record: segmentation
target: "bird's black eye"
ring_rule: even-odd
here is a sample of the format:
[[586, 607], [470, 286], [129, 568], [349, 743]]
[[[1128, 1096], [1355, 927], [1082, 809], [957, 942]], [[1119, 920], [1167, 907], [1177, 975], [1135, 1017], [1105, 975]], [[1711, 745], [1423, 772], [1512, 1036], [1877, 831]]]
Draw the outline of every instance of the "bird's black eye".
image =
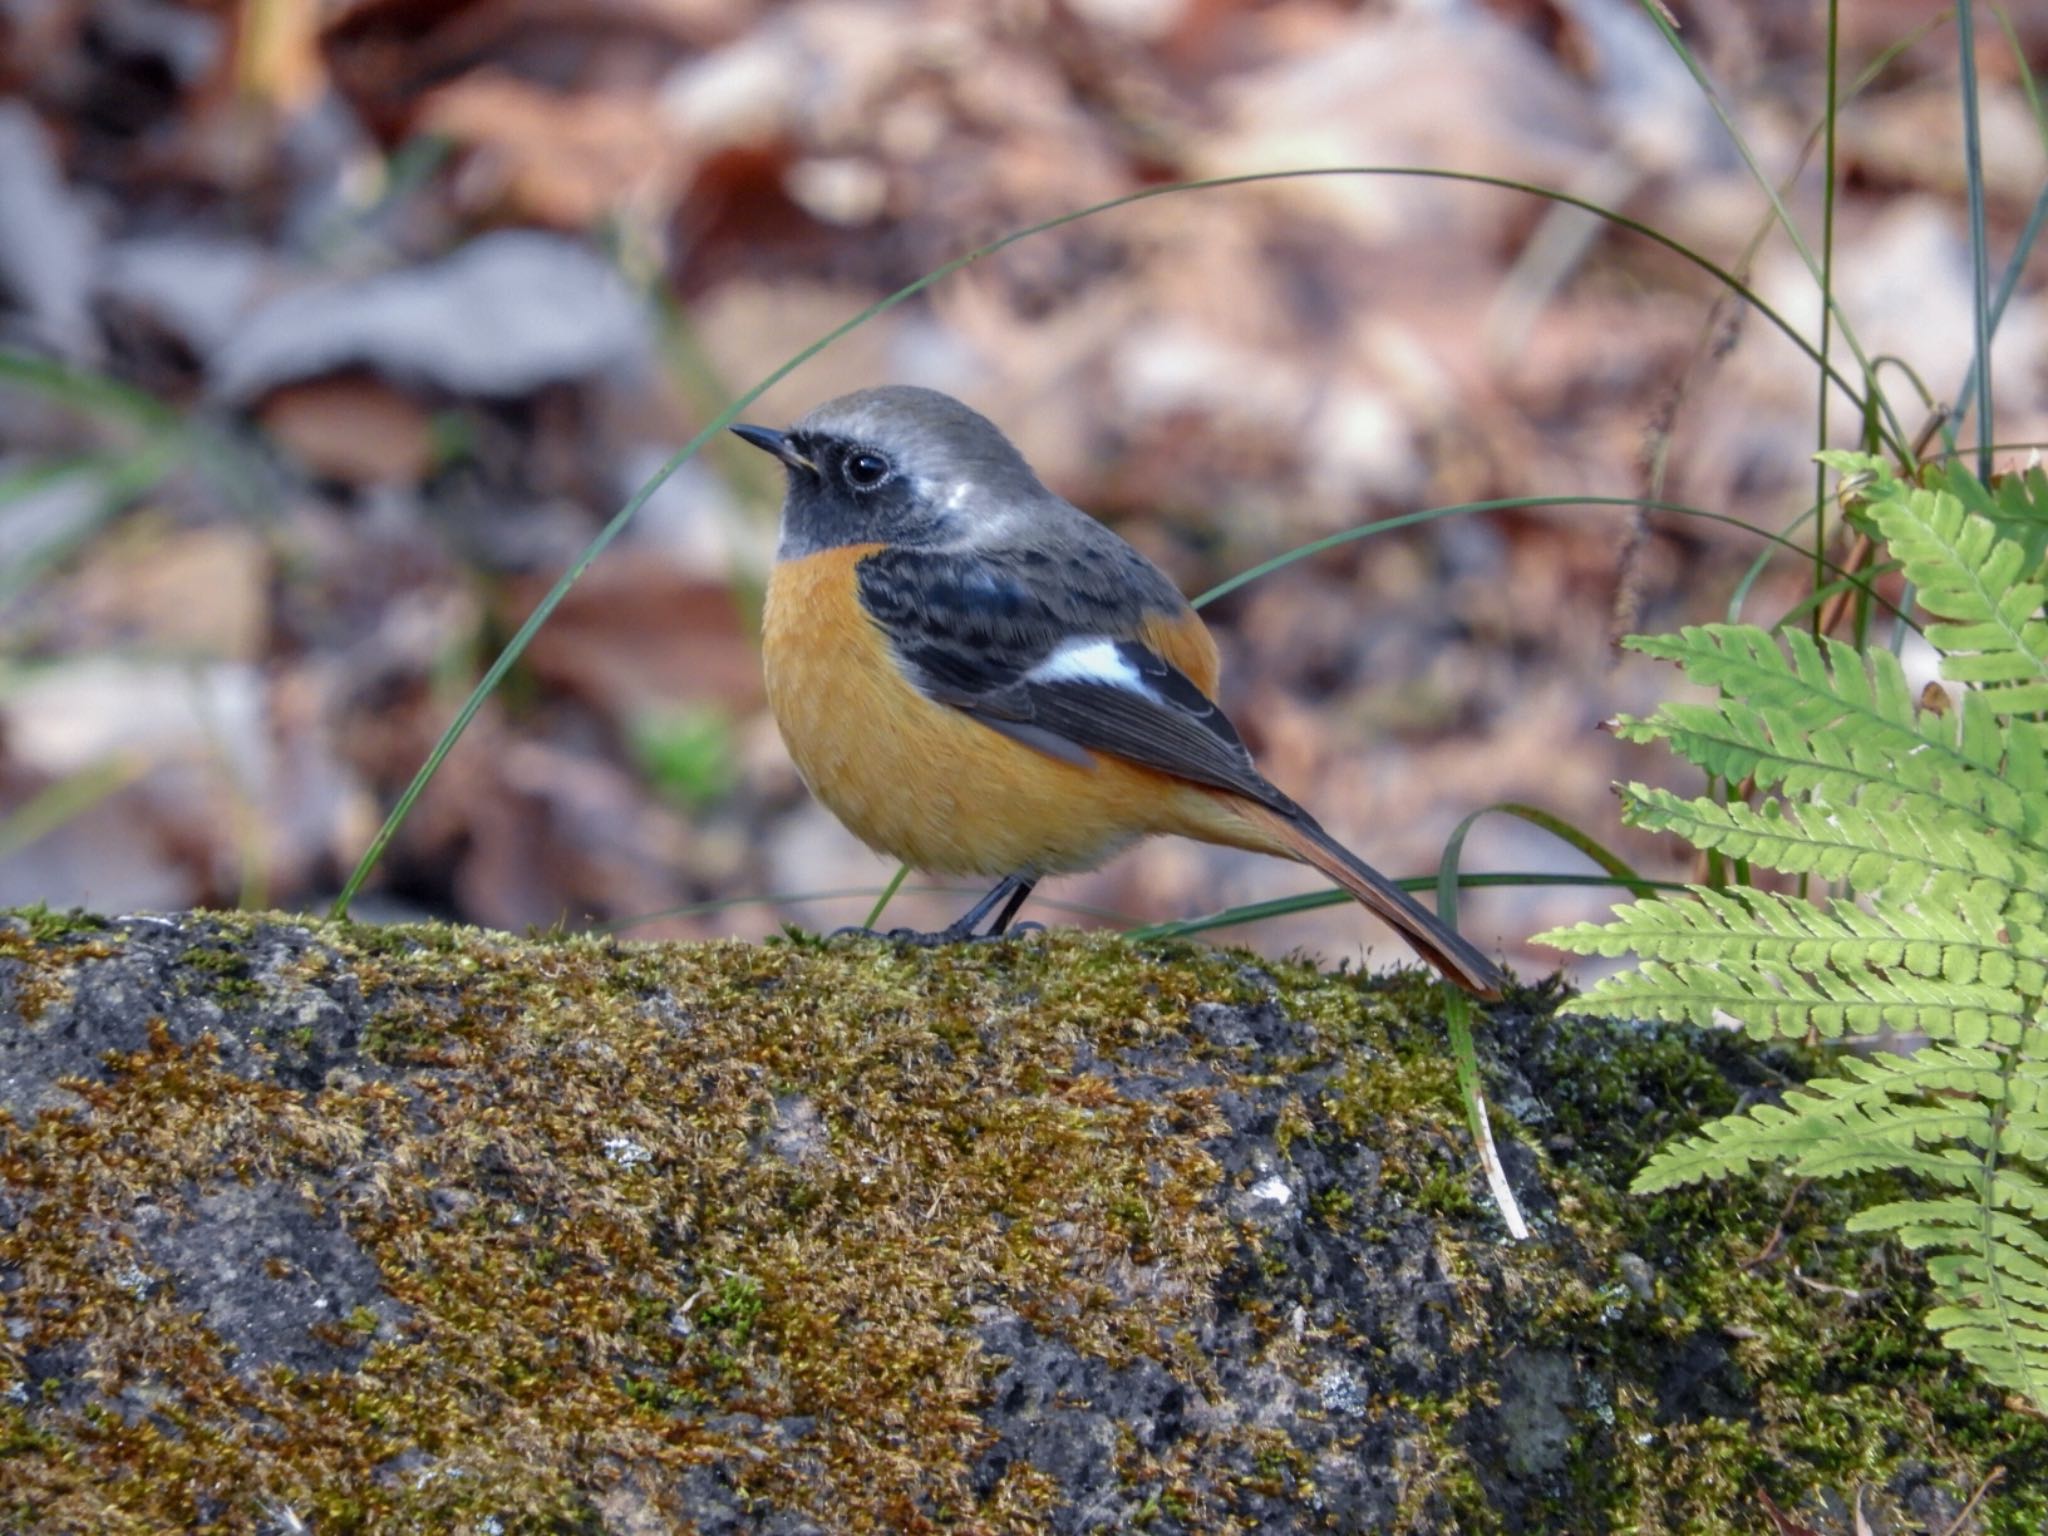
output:
[[848, 484], [856, 490], [870, 490], [882, 484], [893, 473], [891, 463], [882, 455], [870, 449], [854, 448], [847, 452], [842, 463], [842, 471]]

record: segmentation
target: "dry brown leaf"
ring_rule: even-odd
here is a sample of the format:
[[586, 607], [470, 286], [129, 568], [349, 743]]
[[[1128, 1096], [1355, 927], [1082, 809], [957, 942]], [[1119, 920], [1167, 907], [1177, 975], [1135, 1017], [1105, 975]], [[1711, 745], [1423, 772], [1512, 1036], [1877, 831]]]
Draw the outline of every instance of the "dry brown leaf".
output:
[[[579, 580], [531, 643], [525, 664], [547, 684], [587, 703], [612, 722], [626, 724], [647, 712], [690, 702], [714, 701], [739, 712], [758, 708], [763, 689], [757, 643], [732, 587], [695, 578], [659, 559], [643, 557], [600, 561]], [[550, 583], [538, 577], [511, 582], [505, 590], [502, 617], [514, 625], [527, 615]]]
[[325, 70], [319, 54], [317, 41], [321, 20], [319, 0], [249, 0], [233, 9], [232, 72], [238, 93], [285, 115], [298, 112], [309, 106], [325, 84]]
[[453, 186], [465, 210], [579, 231], [620, 210], [662, 211], [672, 205], [689, 162], [682, 146], [663, 130], [651, 96], [613, 91], [568, 93], [539, 87], [497, 68], [482, 68], [461, 76], [421, 98], [417, 130], [447, 138], [467, 153]]
[[352, 486], [417, 484], [430, 469], [434, 454], [432, 427], [426, 409], [393, 386], [375, 377], [350, 372], [288, 385], [273, 391], [258, 408], [257, 417], [271, 437], [313, 475]]
[[223, 524], [192, 528], [168, 527], [161, 519], [143, 518], [129, 523], [116, 537], [103, 543], [79, 573], [67, 599], [67, 634], [73, 644], [166, 651], [178, 655], [238, 661], [258, 660], [268, 639], [271, 556], [263, 538], [247, 527]]

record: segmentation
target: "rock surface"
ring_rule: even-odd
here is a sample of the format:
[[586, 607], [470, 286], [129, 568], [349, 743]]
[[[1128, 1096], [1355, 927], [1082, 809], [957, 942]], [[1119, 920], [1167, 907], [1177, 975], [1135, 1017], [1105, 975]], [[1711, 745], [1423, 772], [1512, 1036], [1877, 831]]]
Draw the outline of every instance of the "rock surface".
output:
[[2048, 1513], [2048, 1429], [2000, 1407], [1919, 1325], [1924, 1285], [1910, 1261], [1840, 1235], [1857, 1191], [1747, 1183], [1640, 1201], [1621, 1191], [1656, 1141], [1799, 1070], [1728, 1040], [1559, 1019], [1541, 991], [1498, 1009], [1482, 1034], [1504, 1160], [1537, 1236], [1514, 1245], [1490, 1209], [1463, 1126], [1430, 986], [1065, 934], [938, 952], [861, 943], [653, 947], [207, 916], [97, 920], [30, 911], [0, 923], [0, 1528], [7, 1531], [1158, 1532], [2038, 1531]]

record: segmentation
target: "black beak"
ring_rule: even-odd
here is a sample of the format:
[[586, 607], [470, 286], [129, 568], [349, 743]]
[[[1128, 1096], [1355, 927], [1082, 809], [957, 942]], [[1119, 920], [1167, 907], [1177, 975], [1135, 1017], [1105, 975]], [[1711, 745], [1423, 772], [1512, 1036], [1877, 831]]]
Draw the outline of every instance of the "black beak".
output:
[[735, 424], [730, 429], [733, 433], [752, 445], [770, 454], [790, 468], [815, 473], [815, 466], [793, 447], [785, 433], [767, 427], [745, 424]]

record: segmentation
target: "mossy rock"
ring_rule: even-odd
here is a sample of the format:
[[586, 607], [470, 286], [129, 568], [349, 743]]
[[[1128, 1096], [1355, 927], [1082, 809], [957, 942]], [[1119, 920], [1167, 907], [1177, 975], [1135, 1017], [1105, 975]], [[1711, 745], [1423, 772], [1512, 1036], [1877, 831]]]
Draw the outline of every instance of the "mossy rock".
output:
[[30, 1532], [1291, 1532], [1937, 1532], [2039, 1532], [2048, 1522], [2048, 1424], [2004, 1408], [1923, 1330], [1924, 1278], [1899, 1251], [1843, 1237], [1843, 1214], [1873, 1189], [1741, 1183], [1642, 1201], [1621, 1191], [1655, 1143], [1800, 1071], [1726, 1038], [1556, 1018], [1552, 992], [1523, 993], [1480, 1031], [1508, 1176], [1537, 1226], [1535, 1241], [1509, 1241], [1476, 1172], [1431, 987], [1416, 976], [1375, 979], [1190, 947], [1061, 934], [938, 952], [866, 942], [646, 946], [244, 917], [62, 918], [38, 910], [0, 926], [0, 1530]]

